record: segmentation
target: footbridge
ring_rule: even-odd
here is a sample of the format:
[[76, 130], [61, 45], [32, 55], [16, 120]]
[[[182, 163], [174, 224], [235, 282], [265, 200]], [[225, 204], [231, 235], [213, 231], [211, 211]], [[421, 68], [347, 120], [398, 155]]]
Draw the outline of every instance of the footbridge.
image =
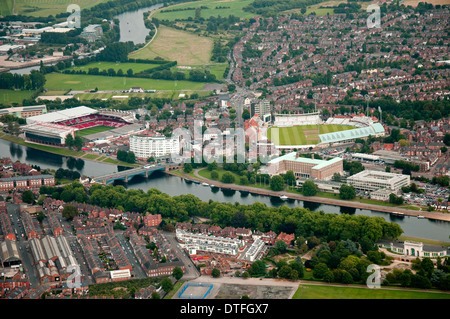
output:
[[155, 171], [168, 171], [173, 169], [177, 169], [181, 166], [174, 164], [156, 164], [152, 165], [147, 165], [140, 167], [122, 171], [121, 172], [113, 173], [93, 178], [94, 183], [100, 183], [106, 185], [113, 183], [116, 180], [122, 180], [126, 182], [126, 183], [130, 180], [135, 176], [139, 175], [144, 176], [147, 178]]

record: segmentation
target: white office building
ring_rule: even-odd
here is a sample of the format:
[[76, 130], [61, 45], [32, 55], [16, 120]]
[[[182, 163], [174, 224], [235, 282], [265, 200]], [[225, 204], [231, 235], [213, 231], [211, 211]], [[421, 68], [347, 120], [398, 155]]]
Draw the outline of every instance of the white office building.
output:
[[159, 157], [168, 156], [172, 154], [178, 154], [179, 150], [179, 140], [172, 138], [167, 138], [163, 136], [144, 136], [134, 135], [129, 138], [130, 151], [134, 152], [135, 156], [139, 158]]
[[355, 189], [362, 191], [373, 192], [381, 190], [385, 190], [394, 193], [398, 193], [402, 187], [410, 185], [410, 176], [401, 174], [390, 173], [378, 171], [369, 170], [365, 170], [347, 178], [347, 184], [354, 186]]

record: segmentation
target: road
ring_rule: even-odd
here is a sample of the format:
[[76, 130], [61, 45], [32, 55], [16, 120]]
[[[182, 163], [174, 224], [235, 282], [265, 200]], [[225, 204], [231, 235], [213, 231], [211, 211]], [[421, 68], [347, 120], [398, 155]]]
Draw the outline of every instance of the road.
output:
[[176, 237], [175, 233], [165, 232], [163, 234], [169, 242], [171, 247], [173, 248], [175, 254], [182, 262], [185, 266], [185, 273], [183, 276], [183, 280], [191, 280], [196, 278], [200, 276], [200, 274], [195, 265], [187, 253], [187, 252], [182, 249], [181, 248], [178, 243]]

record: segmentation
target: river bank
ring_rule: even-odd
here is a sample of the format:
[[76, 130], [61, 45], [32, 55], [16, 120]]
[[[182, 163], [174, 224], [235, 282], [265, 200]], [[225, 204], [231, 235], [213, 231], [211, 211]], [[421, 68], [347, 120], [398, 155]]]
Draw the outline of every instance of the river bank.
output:
[[313, 196], [307, 196], [280, 191], [275, 191], [247, 186], [232, 184], [227, 184], [217, 181], [204, 178], [197, 175], [196, 176], [188, 175], [180, 171], [171, 171], [165, 173], [189, 180], [204, 183], [225, 189], [229, 189], [239, 191], [245, 191], [259, 195], [279, 197], [284, 194], [289, 199], [312, 202], [337, 206], [344, 206], [353, 208], [370, 210], [388, 213], [393, 213], [397, 212], [409, 216], [422, 216], [426, 218], [431, 219], [450, 222], [450, 214], [434, 212], [420, 211], [411, 210], [397, 207], [384, 206], [343, 200]]
[[26, 142], [22, 139], [5, 133], [0, 133], [0, 139], [3, 139], [7, 141], [35, 149], [58, 155], [91, 161], [104, 164], [125, 166], [132, 168], [140, 166], [139, 164], [132, 164], [120, 161], [113, 159], [101, 154], [88, 153], [83, 151], [70, 150], [66, 148], [44, 145]]

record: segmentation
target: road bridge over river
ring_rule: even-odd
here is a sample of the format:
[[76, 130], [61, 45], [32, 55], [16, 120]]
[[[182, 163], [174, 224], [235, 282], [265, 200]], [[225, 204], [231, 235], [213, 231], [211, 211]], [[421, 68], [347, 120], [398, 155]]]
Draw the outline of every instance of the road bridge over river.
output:
[[93, 182], [100, 183], [106, 185], [113, 183], [116, 180], [122, 180], [126, 182], [126, 183], [135, 176], [140, 175], [145, 176], [147, 179], [154, 171], [167, 171], [179, 168], [178, 164], [154, 164], [152, 165], [147, 165], [140, 167], [122, 171], [120, 172], [107, 174], [107, 175], [100, 176], [93, 178]]

